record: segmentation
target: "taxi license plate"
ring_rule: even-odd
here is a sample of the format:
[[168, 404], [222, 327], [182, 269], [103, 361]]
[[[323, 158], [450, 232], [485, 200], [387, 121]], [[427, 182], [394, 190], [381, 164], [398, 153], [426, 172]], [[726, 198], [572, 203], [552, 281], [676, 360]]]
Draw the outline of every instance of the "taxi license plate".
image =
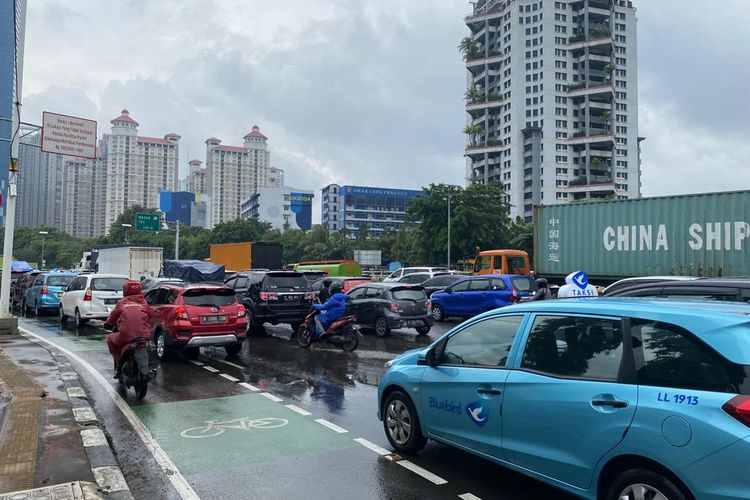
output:
[[204, 324], [210, 324], [225, 323], [227, 320], [227, 316], [224, 315], [220, 316], [202, 316], [200, 321]]

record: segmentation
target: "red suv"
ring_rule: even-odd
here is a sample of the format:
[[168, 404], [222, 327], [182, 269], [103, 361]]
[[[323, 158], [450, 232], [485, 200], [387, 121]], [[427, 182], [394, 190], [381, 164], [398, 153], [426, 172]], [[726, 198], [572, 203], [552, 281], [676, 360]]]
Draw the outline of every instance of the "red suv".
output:
[[246, 336], [248, 327], [244, 307], [237, 302], [233, 289], [215, 285], [184, 285], [164, 284], [147, 292], [146, 300], [156, 312], [153, 337], [159, 359], [164, 360], [172, 351], [183, 350], [190, 356], [196, 356], [200, 346], [223, 346], [230, 356], [238, 354]]

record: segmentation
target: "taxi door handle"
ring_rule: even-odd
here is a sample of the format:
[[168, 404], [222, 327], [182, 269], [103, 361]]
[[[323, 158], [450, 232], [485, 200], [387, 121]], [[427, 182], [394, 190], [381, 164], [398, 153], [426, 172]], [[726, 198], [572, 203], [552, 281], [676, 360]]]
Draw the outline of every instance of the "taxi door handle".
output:
[[501, 390], [500, 389], [488, 388], [480, 388], [476, 390], [478, 394], [487, 395], [492, 395], [496, 396], [501, 394]]
[[629, 407], [628, 402], [619, 400], [608, 400], [596, 399], [591, 401], [591, 404], [596, 407], [608, 406], [615, 408], [625, 408]]

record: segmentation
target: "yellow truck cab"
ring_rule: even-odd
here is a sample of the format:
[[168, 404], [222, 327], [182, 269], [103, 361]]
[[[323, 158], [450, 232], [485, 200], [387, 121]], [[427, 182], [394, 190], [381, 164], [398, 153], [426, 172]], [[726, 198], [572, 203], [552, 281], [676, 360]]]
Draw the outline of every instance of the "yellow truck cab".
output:
[[505, 274], [530, 275], [530, 266], [528, 253], [520, 250], [501, 249], [499, 250], [492, 250], [480, 251], [476, 258], [473, 270], [473, 275], [496, 274]]

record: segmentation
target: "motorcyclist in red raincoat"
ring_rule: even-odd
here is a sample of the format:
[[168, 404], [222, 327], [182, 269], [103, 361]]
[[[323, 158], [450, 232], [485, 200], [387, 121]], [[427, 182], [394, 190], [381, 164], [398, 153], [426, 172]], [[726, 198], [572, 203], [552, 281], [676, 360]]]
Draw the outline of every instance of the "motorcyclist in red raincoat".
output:
[[139, 281], [129, 280], [123, 285], [123, 294], [124, 298], [120, 300], [105, 322], [105, 328], [117, 327], [115, 331], [107, 336], [107, 344], [115, 364], [115, 373], [119, 372], [119, 360], [122, 347], [138, 337], [150, 337], [152, 320], [154, 312], [148, 305], [142, 292], [142, 286]]

